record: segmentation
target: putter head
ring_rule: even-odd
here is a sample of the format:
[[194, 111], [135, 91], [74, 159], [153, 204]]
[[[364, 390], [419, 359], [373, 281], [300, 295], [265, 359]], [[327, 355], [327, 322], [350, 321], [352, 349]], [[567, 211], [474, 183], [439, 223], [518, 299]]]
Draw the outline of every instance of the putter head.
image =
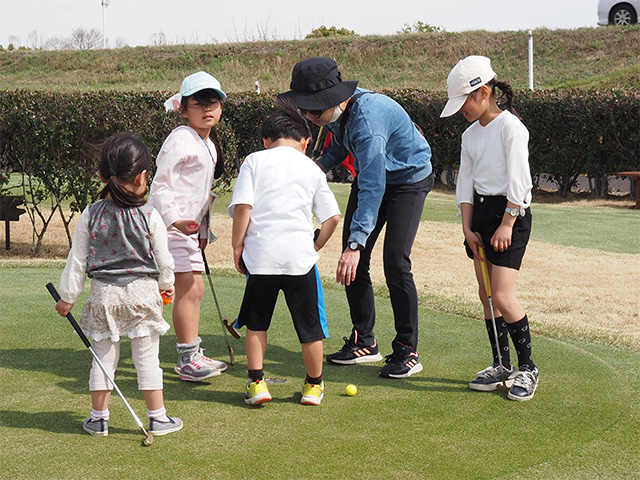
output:
[[501, 375], [502, 383], [497, 384], [497, 389], [506, 393], [507, 393], [510, 391], [510, 387], [507, 386], [506, 382], [506, 378], [504, 374]]
[[238, 339], [242, 338], [240, 333], [234, 326], [234, 325], [229, 323], [228, 319], [224, 318], [223, 320], [223, 324], [232, 337]]
[[145, 438], [143, 441], [143, 445], [146, 446], [150, 446], [153, 442], [153, 435], [149, 432], [148, 431]]

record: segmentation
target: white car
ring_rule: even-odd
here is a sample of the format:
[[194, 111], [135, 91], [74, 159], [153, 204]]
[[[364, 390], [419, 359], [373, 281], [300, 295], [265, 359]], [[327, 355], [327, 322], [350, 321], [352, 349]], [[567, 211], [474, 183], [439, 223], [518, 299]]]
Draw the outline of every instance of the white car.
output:
[[638, 15], [640, 12], [640, 0], [599, 0], [598, 7], [598, 25], [630, 25], [638, 22]]

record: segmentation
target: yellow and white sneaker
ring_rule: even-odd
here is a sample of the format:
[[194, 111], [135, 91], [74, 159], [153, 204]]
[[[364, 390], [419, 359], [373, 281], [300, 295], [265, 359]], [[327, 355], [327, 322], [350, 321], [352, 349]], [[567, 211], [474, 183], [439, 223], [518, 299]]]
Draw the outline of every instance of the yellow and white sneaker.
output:
[[324, 395], [324, 383], [323, 381], [319, 384], [311, 384], [305, 383], [302, 388], [302, 393], [301, 404], [308, 405], [320, 405], [321, 402]]
[[248, 382], [246, 388], [244, 399], [246, 404], [255, 406], [273, 400], [268, 390], [267, 383], [263, 380], [258, 380], [254, 382]]

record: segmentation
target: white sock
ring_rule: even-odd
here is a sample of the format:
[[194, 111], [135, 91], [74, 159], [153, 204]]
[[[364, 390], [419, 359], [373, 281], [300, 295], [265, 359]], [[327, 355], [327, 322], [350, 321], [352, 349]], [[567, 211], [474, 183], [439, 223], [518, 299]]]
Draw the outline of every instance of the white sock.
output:
[[107, 409], [103, 411], [99, 411], [92, 408], [91, 413], [91, 419], [95, 421], [103, 419], [108, 421], [110, 413], [108, 407]]
[[157, 421], [164, 422], [168, 422], [169, 418], [166, 414], [166, 410], [164, 406], [163, 406], [159, 409], [155, 410], [151, 410], [147, 409], [147, 414], [150, 419], [153, 419]]

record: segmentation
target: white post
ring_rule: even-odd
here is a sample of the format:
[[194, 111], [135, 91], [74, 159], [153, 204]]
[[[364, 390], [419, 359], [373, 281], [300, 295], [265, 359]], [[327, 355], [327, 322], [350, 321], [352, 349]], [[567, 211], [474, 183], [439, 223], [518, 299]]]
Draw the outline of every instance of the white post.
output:
[[529, 87], [532, 92], [534, 90], [533, 81], [533, 39], [532, 32], [530, 29], [528, 33], [529, 35], [529, 43], [528, 41], [529, 47]]
[[110, 0], [101, 0], [101, 4], [103, 8], [102, 22], [103, 24], [103, 49], [106, 49], [106, 39], [105, 20], [105, 16], [106, 8], [109, 4]]

